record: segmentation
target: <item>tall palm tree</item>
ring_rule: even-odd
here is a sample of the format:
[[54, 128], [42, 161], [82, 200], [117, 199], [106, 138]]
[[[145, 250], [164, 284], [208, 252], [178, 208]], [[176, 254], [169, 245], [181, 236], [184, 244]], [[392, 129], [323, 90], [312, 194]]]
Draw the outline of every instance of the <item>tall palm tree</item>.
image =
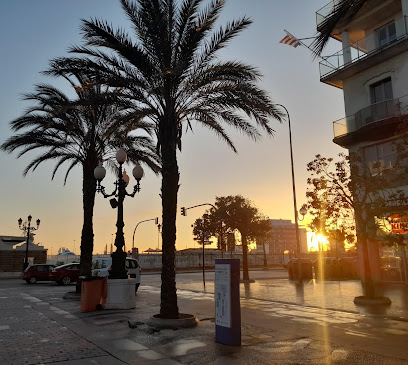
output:
[[111, 161], [117, 148], [122, 147], [127, 150], [129, 159], [135, 161], [142, 161], [155, 171], [159, 171], [159, 160], [155, 151], [155, 147], [148, 136], [141, 136], [129, 135], [129, 131], [140, 128], [149, 133], [150, 127], [146, 123], [136, 120], [128, 114], [125, 107], [112, 104], [110, 100], [113, 93], [94, 82], [89, 78], [78, 73], [73, 77], [64, 76], [75, 89], [76, 99], [72, 100], [61, 91], [50, 85], [36, 85], [34, 93], [24, 95], [26, 100], [34, 101], [34, 105], [22, 116], [11, 122], [11, 127], [14, 132], [24, 130], [24, 132], [11, 136], [0, 148], [9, 153], [19, 149], [18, 158], [35, 149], [42, 152], [30, 162], [23, 172], [24, 177], [30, 170], [34, 171], [43, 162], [52, 160], [57, 162], [52, 173], [52, 180], [63, 163], [68, 163], [64, 181], [65, 185], [69, 174], [75, 166], [80, 165], [82, 169], [83, 199], [83, 225], [81, 239], [80, 275], [90, 276], [94, 238], [93, 229], [93, 216], [96, 188], [96, 181], [94, 177], [94, 170], [98, 163]]
[[328, 42], [331, 34], [335, 28], [341, 24], [346, 24], [352, 20], [356, 16], [359, 11], [369, 0], [339, 0], [333, 2], [333, 8], [329, 14], [325, 19], [319, 26], [319, 33], [316, 38], [312, 43], [312, 47], [316, 55], [321, 55], [321, 54]]
[[[165, 318], [179, 318], [175, 279], [175, 252], [177, 199], [179, 184], [179, 172], [176, 153], [177, 148], [181, 149], [182, 125], [192, 129], [192, 122], [196, 122], [213, 131], [235, 151], [235, 147], [222, 124], [235, 128], [255, 140], [259, 140], [261, 135], [257, 127], [261, 127], [268, 135], [273, 133], [270, 123], [271, 116], [280, 120], [281, 114], [265, 92], [256, 85], [261, 75], [255, 68], [238, 61], [222, 61], [216, 58], [217, 52], [252, 22], [248, 17], [242, 17], [215, 31], [215, 24], [225, 4], [225, 0], [213, 0], [203, 7], [205, 0], [121, 0], [121, 4], [131, 24], [133, 31], [133, 38], [122, 29], [115, 30], [107, 21], [95, 19], [83, 20], [81, 29], [85, 40], [84, 46], [71, 48], [72, 52], [78, 54], [75, 59], [54, 59], [52, 74], [85, 69], [101, 82], [122, 89], [123, 97], [127, 97], [134, 105], [133, 113], [154, 122], [158, 151], [162, 159], [162, 236], [163, 240], [161, 300], [160, 317]], [[254, 126], [247, 118], [256, 121]]]

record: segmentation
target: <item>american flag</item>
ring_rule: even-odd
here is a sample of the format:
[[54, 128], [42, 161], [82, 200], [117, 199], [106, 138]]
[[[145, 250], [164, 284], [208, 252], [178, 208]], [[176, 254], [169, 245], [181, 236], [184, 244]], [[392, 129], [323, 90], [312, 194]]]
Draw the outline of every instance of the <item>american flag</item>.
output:
[[300, 45], [300, 43], [296, 38], [291, 35], [287, 35], [278, 43], [281, 43], [289, 45], [295, 48]]

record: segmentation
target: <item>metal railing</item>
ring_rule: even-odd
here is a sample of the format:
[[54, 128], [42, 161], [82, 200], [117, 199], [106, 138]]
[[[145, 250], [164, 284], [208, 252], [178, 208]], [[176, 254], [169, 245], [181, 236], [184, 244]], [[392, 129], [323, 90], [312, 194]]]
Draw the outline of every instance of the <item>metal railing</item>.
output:
[[316, 23], [318, 29], [319, 27], [324, 21], [333, 11], [335, 7], [340, 1], [341, 0], [334, 0], [324, 6], [316, 12]]
[[376, 52], [401, 39], [407, 36], [407, 19], [405, 16], [395, 20], [396, 35], [384, 41], [379, 39], [378, 33], [373, 33], [366, 37], [337, 52], [334, 54], [326, 57], [319, 63], [320, 77], [323, 78], [349, 65], [362, 59], [371, 54]]
[[355, 131], [365, 126], [379, 121], [398, 116], [408, 114], [408, 95], [402, 97], [373, 104], [360, 110], [356, 114], [338, 120], [333, 122], [333, 130], [335, 138], [343, 136]]

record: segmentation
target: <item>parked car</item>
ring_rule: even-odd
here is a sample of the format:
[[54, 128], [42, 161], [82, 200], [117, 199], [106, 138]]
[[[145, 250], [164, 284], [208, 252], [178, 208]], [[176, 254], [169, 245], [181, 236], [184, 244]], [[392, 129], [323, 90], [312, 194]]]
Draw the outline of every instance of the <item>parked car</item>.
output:
[[60, 285], [68, 285], [73, 282], [77, 282], [79, 278], [79, 263], [69, 263], [71, 264], [67, 264], [56, 267], [52, 270], [51, 275], [52, 280], [56, 282]]
[[55, 265], [45, 264], [36, 264], [28, 266], [24, 271], [23, 274], [23, 280], [24, 280], [29, 284], [33, 284], [37, 282], [38, 281], [52, 281], [51, 275], [50, 275], [52, 271], [55, 267]]
[[[99, 276], [104, 277], [108, 276], [112, 265], [112, 257], [103, 257], [101, 258], [97, 258], [92, 261], [92, 276]], [[136, 278], [136, 284], [135, 291], [137, 291], [140, 285], [140, 278], [141, 270], [138, 260], [130, 257], [126, 257], [125, 266], [130, 278]]]

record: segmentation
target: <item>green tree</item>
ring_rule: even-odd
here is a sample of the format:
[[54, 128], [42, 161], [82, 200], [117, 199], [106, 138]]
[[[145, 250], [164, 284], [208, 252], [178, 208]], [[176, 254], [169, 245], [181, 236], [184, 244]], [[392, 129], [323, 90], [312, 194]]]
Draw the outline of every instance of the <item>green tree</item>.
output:
[[42, 163], [48, 161], [55, 161], [56, 165], [52, 173], [52, 180], [63, 163], [68, 163], [64, 180], [64, 185], [73, 168], [78, 165], [82, 167], [83, 221], [81, 240], [80, 275], [90, 276], [94, 238], [93, 227], [93, 217], [96, 188], [96, 181], [94, 177], [94, 169], [100, 163], [105, 162], [109, 164], [114, 156], [116, 151], [120, 147], [126, 149], [130, 161], [143, 161], [155, 171], [159, 171], [159, 160], [155, 152], [155, 148], [149, 137], [132, 135], [128, 131], [140, 128], [145, 131], [149, 132], [150, 128], [147, 124], [128, 116], [126, 108], [120, 106], [112, 105], [109, 101], [112, 95], [110, 91], [91, 81], [87, 76], [77, 74], [73, 77], [64, 76], [76, 92], [76, 98], [72, 100], [61, 91], [50, 85], [36, 85], [34, 93], [25, 94], [25, 100], [34, 102], [33, 106], [23, 115], [10, 123], [11, 129], [15, 132], [24, 131], [14, 135], [1, 145], [1, 149], [9, 153], [19, 150], [18, 158], [34, 150], [42, 152], [28, 164], [23, 173], [24, 177], [30, 170], [34, 171]]
[[[331, 158], [325, 158], [320, 155], [316, 155], [314, 160], [307, 165], [307, 169], [311, 174], [308, 183], [311, 187], [307, 192], [309, 212], [314, 216], [312, 227], [338, 240], [351, 239], [355, 231], [357, 236], [357, 244], [361, 245], [363, 257], [364, 271], [364, 291], [367, 298], [375, 298], [375, 290], [369, 256], [367, 243], [369, 239], [378, 239], [379, 231], [385, 232], [381, 227], [384, 218], [388, 216], [392, 208], [391, 202], [405, 200], [405, 195], [403, 191], [392, 187], [394, 178], [398, 175], [398, 171], [388, 171], [383, 169], [380, 173], [372, 174], [365, 164], [360, 154], [352, 154], [348, 156], [340, 154], [340, 159], [336, 162]], [[387, 239], [383, 242], [395, 242], [401, 240], [398, 236], [387, 233]]]
[[[230, 22], [216, 31], [215, 24], [225, 4], [225, 0], [213, 0], [203, 8], [204, 0], [135, 0], [121, 0], [121, 4], [132, 26], [134, 39], [121, 29], [114, 30], [108, 22], [96, 19], [83, 21], [82, 29], [86, 45], [70, 49], [79, 56], [72, 59], [55, 59], [53, 74], [85, 69], [91, 72], [100, 81], [112, 86], [121, 88], [123, 94], [133, 105], [133, 114], [141, 119], [148, 119], [155, 123], [158, 151], [162, 159], [162, 233], [163, 243], [160, 317], [165, 318], [178, 318], [178, 312], [175, 276], [175, 254], [177, 199], [179, 184], [179, 171], [177, 159], [177, 148], [181, 150], [182, 127], [191, 128], [194, 121], [211, 130], [235, 151], [235, 147], [223, 125], [234, 128], [255, 140], [259, 140], [261, 135], [257, 127], [261, 127], [268, 135], [273, 133], [270, 123], [271, 117], [281, 120], [281, 114], [265, 92], [257, 84], [261, 75], [255, 68], [238, 61], [222, 61], [216, 56], [233, 38], [250, 25], [251, 20], [246, 17]], [[246, 119], [255, 120], [254, 124]]]
[[242, 241], [243, 261], [243, 280], [249, 280], [248, 261], [248, 242], [256, 240], [256, 237], [261, 235], [263, 225], [261, 222], [263, 219], [258, 209], [252, 203], [252, 202], [238, 194], [237, 196], [216, 197], [215, 205], [216, 209], [210, 209], [211, 214], [216, 214], [224, 223], [227, 234], [232, 233], [236, 230], [240, 231]]
[[271, 238], [271, 228], [272, 228], [268, 218], [266, 217], [262, 217], [260, 216], [254, 227], [253, 232], [253, 238], [255, 239], [257, 246], [261, 244], [263, 248], [264, 262], [264, 266], [266, 269], [267, 265], [268, 267], [265, 244], [270, 244]]
[[206, 241], [208, 241], [213, 235], [213, 228], [210, 219], [209, 215], [206, 213], [200, 218], [196, 219], [195, 224], [194, 222], [193, 229], [194, 239], [201, 243], [202, 244]]

